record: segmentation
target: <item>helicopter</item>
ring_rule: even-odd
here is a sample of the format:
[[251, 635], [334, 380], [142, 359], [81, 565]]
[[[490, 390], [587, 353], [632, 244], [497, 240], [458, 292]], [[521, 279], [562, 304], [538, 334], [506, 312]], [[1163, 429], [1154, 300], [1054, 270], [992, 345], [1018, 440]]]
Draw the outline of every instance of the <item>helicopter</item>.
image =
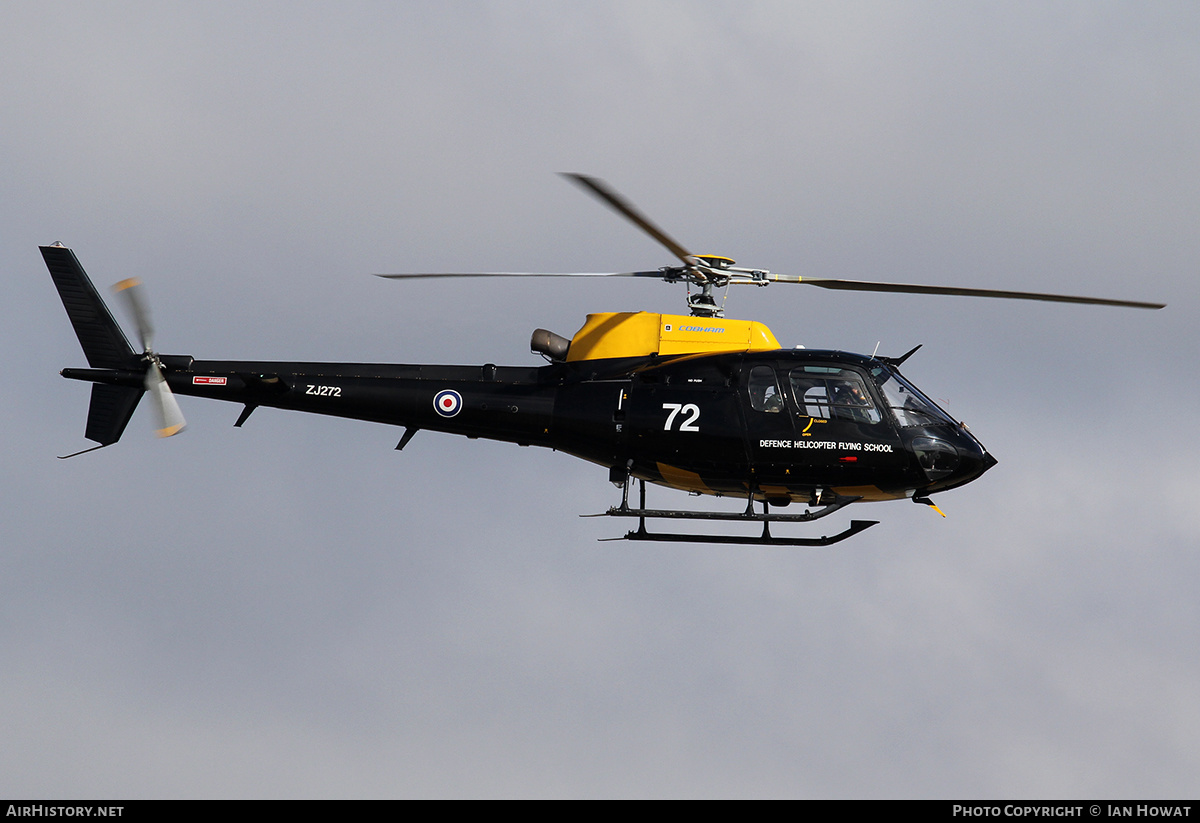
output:
[[[132, 277], [114, 286], [136, 323], [141, 352], [134, 350], [72, 250], [60, 244], [39, 247], [88, 362], [88, 368], [65, 368], [62, 377], [93, 383], [84, 437], [99, 445], [63, 457], [74, 457], [118, 442], [144, 393], [151, 395], [160, 437], [178, 434], [186, 425], [175, 394], [240, 403], [239, 428], [261, 406], [384, 423], [405, 428], [395, 449], [402, 450], [421, 429], [550, 448], [602, 465], [621, 492], [621, 502], [596, 516], [635, 518], [639, 524], [617, 540], [804, 546], [827, 546], [844, 540], [880, 522], [855, 519], [839, 533], [817, 537], [772, 535], [771, 524], [808, 523], [860, 502], [908, 499], [939, 511], [931, 496], [973, 482], [997, 462], [975, 435], [902, 375], [900, 367], [920, 346], [898, 357], [781, 347], [771, 330], [759, 322], [725, 318], [713, 292], [735, 285], [805, 284], [827, 289], [1035, 300], [1152, 309], [1165, 304], [1027, 292], [804, 277], [742, 267], [726, 256], [691, 253], [601, 179], [581, 174], [563, 175], [635, 224], [673, 254], [680, 264], [635, 272], [433, 272], [377, 275], [386, 278], [559, 276], [652, 278], [688, 285], [687, 316], [637, 311], [593, 313], [571, 338], [536, 328], [529, 347], [547, 361], [541, 366], [386, 364], [207, 360], [157, 353], [142, 284]], [[704, 495], [745, 500], [744, 511], [647, 508], [646, 483]], [[731, 521], [762, 529], [755, 534], [701, 534], [649, 531], [646, 520]], [[639, 501], [631, 506], [631, 485], [638, 481]], [[805, 507], [803, 512], [780, 512], [793, 503]]]

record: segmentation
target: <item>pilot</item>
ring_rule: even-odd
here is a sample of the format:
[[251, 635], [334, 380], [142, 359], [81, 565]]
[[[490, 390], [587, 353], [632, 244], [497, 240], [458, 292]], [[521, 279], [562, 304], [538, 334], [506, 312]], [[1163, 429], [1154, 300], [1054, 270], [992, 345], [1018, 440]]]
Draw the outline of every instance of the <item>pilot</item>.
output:
[[859, 385], [848, 381], [839, 381], [834, 385], [833, 396], [834, 413], [838, 416], [858, 422], [871, 422], [868, 410], [871, 408], [871, 404]]
[[775, 385], [771, 384], [765, 389], [764, 396], [762, 400], [761, 407], [764, 412], [777, 413], [783, 411], [783, 400]]
[[834, 393], [834, 403], [840, 405], [862, 407], [869, 405], [859, 386], [855, 384], [846, 382], [840, 382], [835, 386]]

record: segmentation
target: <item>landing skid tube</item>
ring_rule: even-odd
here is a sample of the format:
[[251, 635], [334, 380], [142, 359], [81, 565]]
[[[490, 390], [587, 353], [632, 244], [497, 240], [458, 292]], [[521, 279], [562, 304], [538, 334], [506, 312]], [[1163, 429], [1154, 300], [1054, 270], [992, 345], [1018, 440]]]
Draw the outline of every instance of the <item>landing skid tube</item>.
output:
[[815, 538], [789, 537], [778, 537], [770, 535], [768, 525], [764, 523], [764, 534], [759, 537], [740, 535], [714, 535], [692, 534], [655, 533], [646, 531], [644, 521], [640, 523], [638, 530], [629, 532], [622, 538], [609, 538], [605, 540], [619, 540], [704, 543], [754, 545], [801, 546], [825, 546], [834, 544], [846, 539], [880, 522], [853, 520], [848, 529], [834, 535]]
[[[639, 529], [628, 532], [623, 538], [604, 538], [603, 542], [618, 540], [738, 544], [747, 545], [827, 546], [842, 541], [878, 523], [878, 521], [853, 520], [847, 529], [837, 534], [815, 538], [789, 537], [775, 537], [770, 532], [770, 522], [808, 522], [828, 515], [862, 498], [858, 497], [841, 497], [820, 509], [800, 514], [771, 514], [767, 502], [763, 500], [763, 513], [754, 512], [752, 492], [748, 498], [746, 511], [742, 513], [651, 509], [645, 508], [645, 480], [639, 480], [640, 505], [637, 509], [628, 506], [628, 491], [629, 479], [626, 479], [621, 505], [601, 514], [583, 516], [589, 517], [606, 516], [639, 518]], [[646, 530], [646, 518], [726, 521], [763, 523], [763, 530], [760, 536], [655, 533]]]

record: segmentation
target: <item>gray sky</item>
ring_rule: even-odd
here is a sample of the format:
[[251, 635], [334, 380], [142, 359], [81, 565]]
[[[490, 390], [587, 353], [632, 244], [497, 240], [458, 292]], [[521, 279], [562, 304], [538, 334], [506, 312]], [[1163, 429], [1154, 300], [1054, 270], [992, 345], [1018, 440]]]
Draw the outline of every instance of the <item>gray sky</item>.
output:
[[[47, 4], [0, 6], [0, 253], [11, 285], [0, 322], [6, 378], [0, 593], [0, 795], [43, 797], [476, 796], [1191, 797], [1200, 768], [1200, 611], [1195, 426], [1200, 94], [1200, 10], [1188, 3], [638, 3]], [[667, 252], [553, 173], [576, 170], [603, 176], [690, 248], [781, 272], [1164, 300], [1162, 312], [792, 289], [733, 291], [729, 315], [766, 321], [783, 344], [897, 354], [924, 342], [905, 372], [974, 430], [1001, 462], [982, 480], [938, 499], [948, 518], [906, 503], [877, 504], [853, 514], [883, 522], [850, 542], [821, 550], [598, 543], [628, 525], [576, 517], [617, 502], [604, 470], [556, 453], [423, 433], [398, 455], [399, 429], [264, 410], [234, 430], [238, 407], [182, 398], [189, 431], [159, 442], [143, 408], [118, 446], [65, 462], [54, 457], [81, 448], [88, 389], [56, 373], [85, 363], [36, 248], [56, 240], [73, 247], [100, 288], [131, 275], [146, 281], [162, 351], [200, 357], [529, 364], [528, 333], [539, 325], [570, 336], [590, 310], [683, 311], [683, 289], [651, 281], [386, 282], [368, 273], [410, 270], [622, 270], [671, 264]], [[651, 502], [690, 502], [660, 489]]]

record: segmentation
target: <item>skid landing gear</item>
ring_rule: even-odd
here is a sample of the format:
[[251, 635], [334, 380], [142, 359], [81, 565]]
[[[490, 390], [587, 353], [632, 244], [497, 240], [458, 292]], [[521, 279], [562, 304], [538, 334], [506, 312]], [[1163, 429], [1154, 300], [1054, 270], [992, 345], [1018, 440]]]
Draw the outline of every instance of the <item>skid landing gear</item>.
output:
[[[878, 521], [853, 520], [847, 529], [834, 535], [811, 538], [795, 537], [777, 537], [770, 533], [771, 522], [808, 522], [828, 515], [862, 498], [858, 497], [841, 497], [819, 509], [798, 514], [771, 514], [766, 500], [762, 501], [763, 510], [760, 514], [754, 511], [753, 493], [748, 494], [746, 510], [742, 513], [652, 509], [646, 509], [645, 481], [639, 479], [639, 507], [631, 508], [628, 504], [629, 486], [632, 478], [626, 476], [621, 506], [610, 508], [606, 513], [586, 516], [638, 517], [638, 527], [621, 538], [607, 538], [603, 541], [620, 540], [709, 543], [752, 545], [825, 546], [842, 541], [878, 523]], [[755, 523], [762, 523], [762, 532], [760, 536], [667, 533], [649, 532], [646, 527], [646, 518], [696, 520], [712, 520]]]

